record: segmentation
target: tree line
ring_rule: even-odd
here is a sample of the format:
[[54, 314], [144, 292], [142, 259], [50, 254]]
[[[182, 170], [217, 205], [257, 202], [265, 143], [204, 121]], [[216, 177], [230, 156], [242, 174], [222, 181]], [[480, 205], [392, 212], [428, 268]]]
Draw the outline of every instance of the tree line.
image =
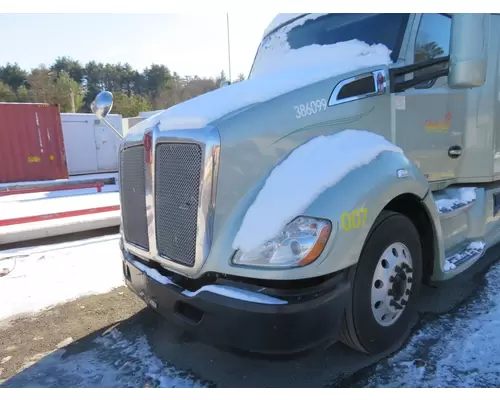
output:
[[[161, 64], [153, 64], [141, 71], [134, 69], [128, 63], [108, 64], [91, 61], [84, 65], [68, 57], [58, 57], [51, 66], [41, 65], [28, 71], [23, 70], [17, 63], [8, 63], [0, 68], [0, 102], [29, 102], [59, 104], [61, 112], [90, 112], [90, 104], [100, 90], [110, 90], [115, 97], [112, 112], [127, 117], [137, 116], [140, 112], [167, 108], [207, 92], [217, 89], [227, 78], [224, 71], [217, 77], [181, 76]], [[244, 75], [240, 74], [235, 82], [245, 79]]]

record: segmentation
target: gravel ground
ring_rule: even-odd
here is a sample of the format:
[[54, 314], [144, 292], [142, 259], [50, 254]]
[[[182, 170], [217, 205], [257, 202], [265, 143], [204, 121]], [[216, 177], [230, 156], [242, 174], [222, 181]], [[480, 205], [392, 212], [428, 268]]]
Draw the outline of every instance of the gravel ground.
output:
[[144, 308], [144, 304], [139, 300], [124, 287], [103, 295], [86, 297], [34, 315], [13, 320], [0, 322], [0, 360], [4, 360], [0, 368], [0, 379], [6, 380], [26, 369], [56, 350], [64, 347], [88, 337], [128, 318]]
[[408, 343], [395, 345], [393, 350], [378, 357], [369, 357], [355, 352], [340, 344], [292, 359], [259, 357], [212, 347], [199, 342], [168, 323], [148, 308], [124, 286], [105, 294], [84, 297], [31, 315], [0, 321], [0, 386], [5, 387], [323, 387], [458, 387], [498, 387], [500, 383], [500, 363], [496, 356], [500, 350], [500, 271], [496, 264], [486, 273], [481, 273], [451, 287], [424, 292], [421, 306], [422, 318]]
[[500, 319], [495, 317], [500, 313], [500, 271], [495, 267], [487, 276], [481, 275], [453, 291], [429, 296], [426, 302], [428, 307], [452, 307], [458, 299], [465, 300], [458, 308], [440, 316], [427, 312], [407, 345], [389, 359], [387, 354], [377, 358], [361, 355], [339, 344], [296, 359], [267, 359], [214, 348], [192, 339], [150, 310], [124, 286], [106, 294], [87, 297], [61, 305], [34, 315], [3, 322], [0, 326], [0, 378], [4, 387], [301, 387], [336, 386], [344, 387], [395, 386], [417, 387], [422, 386], [499, 386], [500, 364], [493, 355], [500, 350], [500, 340], [496, 334]]

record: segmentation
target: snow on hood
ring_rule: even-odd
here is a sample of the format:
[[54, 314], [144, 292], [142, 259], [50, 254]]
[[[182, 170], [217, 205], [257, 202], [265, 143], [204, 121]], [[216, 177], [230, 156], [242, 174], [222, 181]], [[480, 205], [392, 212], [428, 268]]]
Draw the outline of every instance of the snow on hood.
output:
[[129, 133], [141, 133], [160, 122], [160, 129], [164, 131], [178, 129], [199, 129], [230, 113], [251, 105], [267, 101], [289, 92], [334, 76], [369, 67], [391, 64], [390, 50], [382, 44], [371, 45], [355, 39], [345, 42], [341, 42], [326, 46], [314, 45], [295, 50], [288, 49], [278, 51], [275, 57], [269, 57], [269, 61], [262, 62], [261, 66], [252, 75], [250, 79], [209, 92], [176, 105], [153, 116], [132, 127]]
[[[304, 212], [307, 208], [323, 191], [339, 182], [350, 172], [369, 163], [383, 152], [387, 151], [399, 153], [403, 153], [402, 149], [391, 143], [382, 136], [371, 132], [355, 130], [346, 130], [329, 136], [318, 136], [295, 149], [283, 162], [275, 167], [267, 179], [252, 205], [248, 209], [233, 243], [233, 250], [252, 251], [281, 232], [286, 225]], [[289, 182], [292, 176], [301, 183], [300, 187]]]

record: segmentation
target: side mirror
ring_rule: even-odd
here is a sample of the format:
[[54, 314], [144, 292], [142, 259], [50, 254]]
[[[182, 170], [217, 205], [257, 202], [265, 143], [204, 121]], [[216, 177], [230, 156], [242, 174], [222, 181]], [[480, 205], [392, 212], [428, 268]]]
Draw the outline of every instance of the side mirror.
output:
[[111, 92], [107, 91], [102, 91], [97, 95], [95, 99], [91, 104], [91, 109], [95, 116], [108, 126], [109, 129], [117, 135], [120, 139], [124, 138], [122, 134], [108, 122], [105, 118], [110, 112], [112, 108], [113, 104], [113, 96]]
[[105, 118], [110, 112], [112, 108], [113, 104], [113, 96], [111, 92], [107, 91], [102, 91], [97, 95], [95, 99], [91, 104], [91, 109], [94, 114], [100, 119]]
[[490, 23], [490, 14], [453, 14], [451, 28], [450, 55], [448, 83], [450, 88], [455, 89], [460, 89], [478, 87], [483, 85], [486, 79], [488, 52], [488, 39]]
[[231, 82], [227, 80], [222, 80], [224, 81], [221, 81], [219, 86], [220, 88], [231, 85]]

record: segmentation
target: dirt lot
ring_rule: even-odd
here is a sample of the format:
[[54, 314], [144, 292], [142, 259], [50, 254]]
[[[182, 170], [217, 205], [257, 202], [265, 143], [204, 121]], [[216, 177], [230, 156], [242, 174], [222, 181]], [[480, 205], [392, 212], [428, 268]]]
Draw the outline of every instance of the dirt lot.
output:
[[151, 310], [125, 287], [121, 287], [107, 294], [87, 297], [61, 305], [31, 316], [5, 321], [0, 324], [0, 336], [1, 384], [5, 387], [214, 387], [324, 386], [329, 384], [347, 370], [352, 369], [357, 370], [373, 362], [369, 357], [357, 354], [341, 346], [335, 346], [330, 350], [302, 358], [289, 360], [271, 360], [214, 348], [189, 337], [176, 327], [171, 326]]
[[316, 387], [329, 386], [352, 387], [380, 386], [413, 387], [497, 387], [499, 383], [500, 363], [496, 355], [500, 349], [499, 331], [500, 317], [500, 270], [497, 264], [489, 272], [464, 281], [461, 285], [427, 294], [422, 300], [422, 321], [416, 328], [411, 340], [399, 351], [389, 358], [384, 353], [378, 357], [370, 357], [354, 352], [340, 344], [294, 359], [267, 359], [208, 346], [190, 337], [145, 307], [143, 303], [124, 286], [105, 294], [84, 297], [29, 316], [0, 322], [0, 386], [5, 387]]
[[0, 373], [0, 379], [4, 381], [24, 370], [57, 349], [62, 348], [95, 332], [99, 332], [119, 322], [127, 319], [144, 308], [144, 303], [138, 299], [124, 286], [104, 295], [85, 297], [78, 300], [55, 307], [42, 313], [6, 322], [0, 323]]

